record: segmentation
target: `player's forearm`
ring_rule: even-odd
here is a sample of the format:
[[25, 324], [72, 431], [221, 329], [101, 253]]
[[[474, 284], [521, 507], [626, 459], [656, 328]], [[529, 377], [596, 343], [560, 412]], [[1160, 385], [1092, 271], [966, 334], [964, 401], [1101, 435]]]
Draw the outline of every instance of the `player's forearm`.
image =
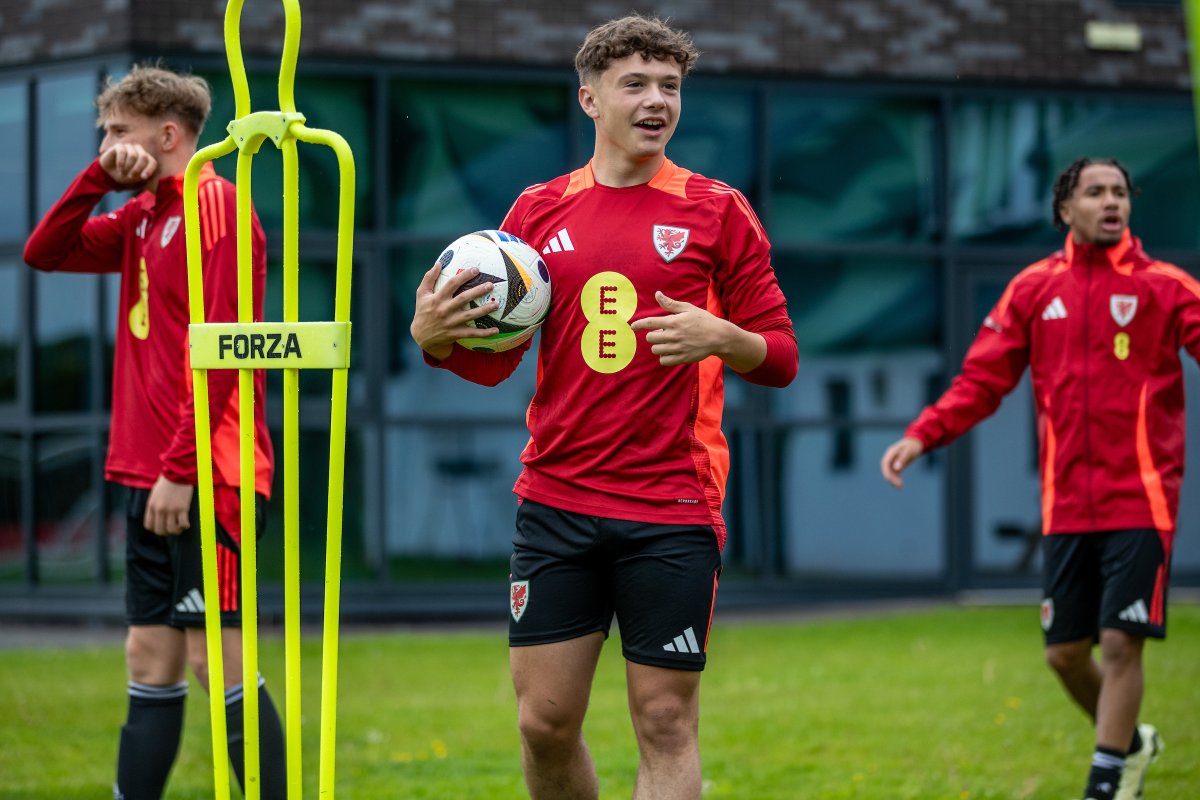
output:
[[92, 211], [104, 195], [116, 187], [96, 161], [90, 166], [84, 170], [38, 223], [25, 245], [23, 259], [33, 268], [44, 271], [70, 270], [87, 272], [116, 270], [119, 266], [109, 253], [91, 252], [84, 231]]

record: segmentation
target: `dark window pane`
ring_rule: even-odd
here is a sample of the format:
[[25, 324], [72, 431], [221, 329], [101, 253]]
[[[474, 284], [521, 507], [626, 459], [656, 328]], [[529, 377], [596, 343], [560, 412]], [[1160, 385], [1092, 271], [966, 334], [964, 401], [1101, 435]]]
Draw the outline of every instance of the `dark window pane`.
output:
[[935, 231], [932, 187], [934, 106], [927, 102], [865, 98], [773, 94], [769, 111], [771, 142], [771, 212], [768, 226], [774, 244], [831, 241], [914, 242], [930, 240]]
[[951, 233], [957, 239], [975, 242], [1059, 244], [1064, 236], [1051, 227], [1052, 184], [1056, 175], [1079, 156], [1115, 157], [1125, 164], [1142, 193], [1134, 198], [1131, 227], [1153, 253], [1154, 246], [1196, 247], [1200, 239], [1195, 221], [1200, 214], [1200, 201], [1193, 190], [1200, 178], [1196, 155], [1195, 121], [1190, 106], [1184, 103], [1138, 103], [1110, 100], [1048, 98], [1025, 100], [987, 100], [963, 102], [954, 108], [951, 127]]
[[36, 305], [34, 406], [37, 412], [59, 412], [88, 410], [91, 382], [98, 378], [92, 374], [90, 355], [92, 338], [97, 334], [97, 307], [96, 294], [99, 284], [95, 276], [49, 273], [36, 273]]
[[28, 117], [27, 88], [24, 83], [0, 83], [0, 141], [4, 141], [4, 147], [0, 149], [0, 185], [5, 188], [0, 194], [0, 239], [22, 239], [28, 232], [27, 196], [28, 180], [28, 154], [27, 139]]
[[786, 296], [801, 352], [806, 355], [832, 353], [930, 347], [939, 343], [940, 293], [937, 269], [932, 262], [909, 260], [890, 257], [807, 256], [785, 255], [776, 257], [775, 266], [781, 286]]
[[[681, 167], [727, 183], [753, 199], [757, 193], [756, 136], [753, 95], [747, 91], [697, 89], [685, 85], [683, 110], [678, 128], [667, 149], [668, 157]], [[594, 126], [587, 119], [585, 127], [591, 142]]]
[[[375, 177], [374, 152], [371, 142], [374, 104], [371, 83], [366, 80], [338, 78], [318, 78], [297, 76], [294, 94], [297, 110], [305, 116], [307, 128], [333, 130], [345, 139], [353, 152], [355, 172], [355, 218], [357, 227], [373, 225], [372, 195]], [[333, 150], [326, 146], [298, 141], [299, 183], [299, 223], [301, 228], [336, 229], [340, 180], [338, 164]], [[254, 157], [251, 180], [254, 204], [264, 228], [275, 229], [282, 228], [283, 200], [282, 154], [272, 141], [267, 140]], [[213, 110], [201, 139], [202, 147], [223, 140], [228, 134], [227, 127], [236, 111], [228, 72], [220, 73], [199, 73], [209, 81], [213, 94]], [[279, 111], [277, 74], [253, 74], [249, 76], [251, 93], [251, 111]], [[213, 163], [219, 173], [232, 181], [236, 176], [237, 150]]]
[[97, 89], [97, 79], [94, 73], [88, 72], [77, 75], [41, 79], [37, 85], [37, 213], [39, 217], [49, 209], [80, 171], [97, 156], [98, 139], [94, 101]]
[[97, 573], [97, 532], [103, 487], [93, 483], [94, 438], [85, 434], [65, 434], [40, 437], [36, 444], [36, 472], [35, 495], [40, 578], [47, 583], [82, 583], [94, 581]]
[[451, 237], [473, 230], [498, 226], [517, 195], [528, 186], [568, 172], [567, 114], [579, 111], [567, 106], [567, 94], [561, 85], [548, 86], [454, 82], [425, 82], [405, 81], [392, 83], [390, 103], [391, 167], [389, 220], [392, 226], [406, 231], [435, 232]]
[[18, 435], [0, 434], [0, 583], [14, 583], [24, 580], [26, 558], [23, 537], [21, 511], [21, 490], [22, 440]]
[[21, 266], [12, 262], [0, 261], [0, 405], [16, 401], [17, 394], [17, 351], [21, 321], [19, 288]]

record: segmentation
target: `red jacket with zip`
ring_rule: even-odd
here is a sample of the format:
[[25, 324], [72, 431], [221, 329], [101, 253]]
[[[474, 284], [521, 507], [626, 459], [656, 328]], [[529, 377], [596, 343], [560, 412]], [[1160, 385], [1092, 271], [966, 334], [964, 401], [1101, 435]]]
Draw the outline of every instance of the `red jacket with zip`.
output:
[[[111, 213], [89, 216], [104, 194], [121, 189], [96, 161], [91, 162], [41, 220], [25, 245], [25, 261], [38, 270], [89, 273], [121, 273], [121, 281], [113, 382], [112, 416], [105, 476], [111, 481], [135, 488], [150, 489], [161, 474], [176, 483], [197, 484], [197, 472], [193, 392], [187, 342], [190, 315], [183, 215], [182, 174], [160, 178], [156, 193], [142, 192]], [[234, 185], [216, 175], [210, 163], [200, 171], [198, 200], [201, 220], [202, 261], [206, 322], [237, 321], [236, 200]], [[240, 485], [238, 374], [231, 370], [209, 370], [208, 376], [214, 484], [234, 488]], [[255, 376], [256, 492], [270, 497], [274, 458], [264, 412], [265, 375], [259, 370]], [[262, 320], [266, 271], [265, 238], [256, 215], [252, 215], [252, 263], [254, 320]]]
[[1069, 234], [1064, 249], [1026, 268], [1012, 280], [983, 323], [965, 359], [961, 373], [937, 402], [925, 409], [906, 431], [928, 449], [945, 445], [994, 412], [1028, 367], [1031, 371], [1039, 434], [1043, 533], [1058, 534], [1141, 528], [1158, 529], [1169, 552], [1175, 526], [1184, 462], [1185, 424], [1181, 349], [1200, 360], [1200, 283], [1178, 267], [1149, 257], [1127, 229], [1120, 242], [1110, 247], [1075, 244]]

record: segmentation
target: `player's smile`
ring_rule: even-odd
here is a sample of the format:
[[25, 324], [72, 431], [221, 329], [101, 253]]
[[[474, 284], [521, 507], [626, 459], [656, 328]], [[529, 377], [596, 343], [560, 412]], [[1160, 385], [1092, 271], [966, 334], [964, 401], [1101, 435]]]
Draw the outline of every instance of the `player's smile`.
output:
[[663, 158], [665, 146], [673, 135], [680, 113], [682, 73], [678, 64], [671, 60], [647, 59], [638, 53], [612, 62], [604, 72], [589, 85], [581, 88], [581, 102], [585, 110], [597, 123], [597, 156], [600, 161], [611, 159], [619, 163], [639, 163]]

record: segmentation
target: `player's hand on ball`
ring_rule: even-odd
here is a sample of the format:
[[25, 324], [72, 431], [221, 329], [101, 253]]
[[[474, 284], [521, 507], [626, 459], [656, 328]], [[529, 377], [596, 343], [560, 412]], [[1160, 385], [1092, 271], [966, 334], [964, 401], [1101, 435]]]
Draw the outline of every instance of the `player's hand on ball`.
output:
[[692, 304], [670, 298], [661, 292], [656, 292], [656, 299], [667, 315], [646, 317], [633, 322], [630, 326], [636, 331], [647, 331], [646, 340], [651, 346], [651, 352], [658, 356], [661, 365], [668, 366], [696, 363], [711, 355], [720, 353], [729, 336], [732, 324]]
[[451, 354], [455, 341], [463, 338], [493, 335], [499, 332], [497, 328], [481, 329], [468, 325], [469, 322], [494, 312], [499, 305], [492, 300], [471, 308], [470, 302], [486, 296], [493, 288], [492, 283], [484, 283], [459, 292], [459, 289], [479, 274], [479, 270], [473, 267], [464, 270], [439, 287], [435, 286], [441, 271], [441, 265], [436, 263], [424, 275], [416, 291], [415, 310], [410, 330], [413, 339], [422, 349], [436, 359], [443, 360]]
[[156, 159], [138, 144], [126, 143], [118, 143], [101, 153], [99, 160], [100, 165], [115, 182], [125, 187], [140, 187], [153, 177], [158, 168]]

